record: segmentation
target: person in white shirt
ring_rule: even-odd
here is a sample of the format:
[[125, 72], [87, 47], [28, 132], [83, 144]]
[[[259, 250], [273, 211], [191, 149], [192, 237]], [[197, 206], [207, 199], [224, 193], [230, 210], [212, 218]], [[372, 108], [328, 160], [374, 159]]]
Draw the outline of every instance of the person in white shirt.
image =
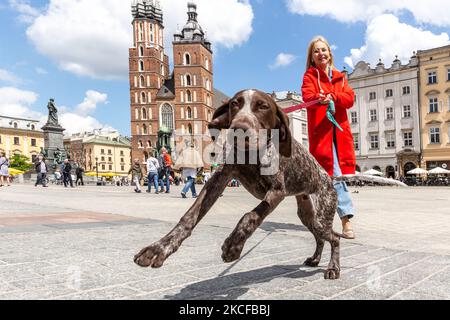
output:
[[159, 163], [157, 159], [151, 156], [147, 159], [146, 166], [147, 164], [147, 172], [148, 184], [147, 193], [151, 193], [151, 185], [152, 181], [155, 188], [155, 194], [158, 194], [158, 182], [159, 180], [158, 175]]

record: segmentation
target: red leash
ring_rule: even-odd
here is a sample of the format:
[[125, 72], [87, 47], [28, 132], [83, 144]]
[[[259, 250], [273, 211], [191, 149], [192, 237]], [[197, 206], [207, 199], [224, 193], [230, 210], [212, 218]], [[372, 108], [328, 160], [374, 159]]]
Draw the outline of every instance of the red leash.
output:
[[315, 105], [321, 101], [317, 99], [318, 100], [315, 100], [308, 102], [293, 106], [283, 109], [283, 112], [286, 113], [290, 113], [299, 110]]

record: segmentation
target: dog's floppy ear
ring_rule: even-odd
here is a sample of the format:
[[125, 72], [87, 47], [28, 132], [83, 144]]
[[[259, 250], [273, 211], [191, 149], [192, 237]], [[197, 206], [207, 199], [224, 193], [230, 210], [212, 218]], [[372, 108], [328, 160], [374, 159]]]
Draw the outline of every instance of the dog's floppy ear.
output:
[[289, 126], [289, 120], [287, 115], [283, 112], [281, 108], [277, 105], [277, 116], [280, 121], [279, 128], [279, 146], [280, 154], [286, 157], [290, 157], [292, 153], [292, 139], [291, 132]]
[[230, 119], [230, 111], [229, 100], [223, 103], [223, 105], [216, 109], [214, 113], [211, 121], [208, 125], [209, 130], [210, 129], [224, 129], [229, 128], [231, 122]]

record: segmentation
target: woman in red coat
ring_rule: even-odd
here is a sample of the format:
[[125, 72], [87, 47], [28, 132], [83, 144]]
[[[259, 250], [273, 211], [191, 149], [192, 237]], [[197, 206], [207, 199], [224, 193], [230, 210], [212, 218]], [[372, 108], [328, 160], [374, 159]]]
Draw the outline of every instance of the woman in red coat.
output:
[[[334, 68], [333, 57], [329, 44], [324, 37], [318, 36], [311, 41], [308, 49], [306, 71], [303, 78], [302, 95], [305, 102], [319, 100], [318, 104], [308, 108], [308, 128], [310, 152], [330, 176], [339, 176], [343, 174], [354, 174], [356, 165], [353, 138], [347, 116], [347, 110], [353, 106], [354, 100], [354, 92], [349, 86], [344, 75]], [[354, 214], [354, 208], [345, 182], [335, 182], [335, 188], [338, 194], [338, 214], [341, 219], [343, 228], [343, 234], [346, 238], [354, 239], [354, 234], [350, 221]], [[336, 127], [327, 117], [330, 101], [334, 102], [335, 110], [330, 109], [336, 121], [343, 130]]]

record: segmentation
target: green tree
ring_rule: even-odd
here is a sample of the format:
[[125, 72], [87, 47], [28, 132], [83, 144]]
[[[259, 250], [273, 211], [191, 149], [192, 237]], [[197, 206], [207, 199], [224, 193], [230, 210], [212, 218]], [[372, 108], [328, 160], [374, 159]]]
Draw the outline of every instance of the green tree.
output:
[[25, 172], [31, 169], [34, 166], [30, 163], [30, 159], [27, 157], [23, 155], [19, 155], [15, 154], [10, 159], [10, 168], [13, 168], [18, 170], [25, 171]]

